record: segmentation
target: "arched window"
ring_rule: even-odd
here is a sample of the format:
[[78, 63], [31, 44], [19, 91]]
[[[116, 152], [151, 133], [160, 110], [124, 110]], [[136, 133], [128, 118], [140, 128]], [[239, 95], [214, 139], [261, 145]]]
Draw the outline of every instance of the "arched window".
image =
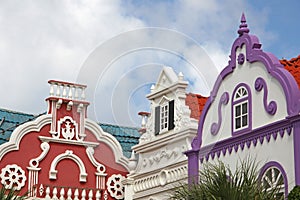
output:
[[249, 130], [251, 129], [251, 95], [250, 90], [247, 85], [243, 84], [239, 84], [234, 91], [233, 95], [232, 108], [232, 124], [233, 134], [236, 134], [242, 131]]
[[284, 197], [287, 197], [288, 192], [288, 188], [287, 177], [285, 172], [283, 168], [278, 162], [272, 161], [263, 166], [260, 173], [259, 177], [261, 181], [262, 186], [267, 190], [270, 190], [275, 188], [278, 189], [278, 193], [276, 195], [276, 199], [284, 199]]

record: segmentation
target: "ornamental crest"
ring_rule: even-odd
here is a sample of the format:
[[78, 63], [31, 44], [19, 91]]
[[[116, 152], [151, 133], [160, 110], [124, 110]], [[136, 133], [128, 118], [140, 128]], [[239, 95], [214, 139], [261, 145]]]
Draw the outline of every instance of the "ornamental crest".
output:
[[65, 116], [65, 117], [59, 120], [58, 123], [58, 136], [59, 138], [61, 134], [63, 138], [67, 140], [71, 140], [76, 136], [77, 141], [78, 139], [78, 125], [75, 120], [74, 120], [69, 116]]

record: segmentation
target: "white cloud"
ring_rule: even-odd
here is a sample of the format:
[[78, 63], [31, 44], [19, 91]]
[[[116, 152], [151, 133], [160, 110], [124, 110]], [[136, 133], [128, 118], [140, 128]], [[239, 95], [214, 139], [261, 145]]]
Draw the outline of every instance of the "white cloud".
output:
[[[89, 99], [93, 104], [89, 110], [97, 112], [97, 118], [106, 122], [114, 122], [124, 124], [135, 124], [136, 118], [131, 116], [139, 109], [145, 109], [148, 104], [144, 96], [136, 97], [146, 94], [150, 83], [155, 82], [159, 73], [159, 68], [163, 65], [174, 66], [176, 72], [182, 71], [187, 79], [193, 82], [190, 89], [208, 95], [207, 87], [212, 87], [214, 78], [205, 80], [208, 72], [212, 76], [226, 66], [232, 42], [236, 36], [241, 12], [245, 10], [247, 18], [251, 19], [251, 25], [265, 40], [272, 40], [273, 35], [263, 28], [267, 20], [268, 11], [260, 13], [244, 2], [228, 0], [224, 2], [217, 0], [210, 1], [198, 0], [185, 1], [181, 0], [173, 1], [140, 1], [103, 0], [81, 1], [27, 1], [0, 1], [0, 65], [2, 76], [0, 90], [3, 94], [0, 103], [1, 107], [33, 113], [41, 113], [47, 109], [44, 100], [48, 94], [47, 80], [52, 79], [71, 81], [82, 81], [88, 85]], [[151, 29], [157, 31], [132, 31], [146, 26], [159, 27], [166, 29]], [[91, 70], [86, 73], [86, 66], [91, 66]], [[128, 107], [130, 103], [136, 104], [135, 107]], [[130, 38], [127, 30], [131, 33]]]

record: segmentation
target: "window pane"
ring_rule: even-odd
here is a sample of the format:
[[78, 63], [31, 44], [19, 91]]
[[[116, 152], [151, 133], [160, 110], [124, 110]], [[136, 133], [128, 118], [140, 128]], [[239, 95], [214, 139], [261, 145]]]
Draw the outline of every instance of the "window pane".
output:
[[235, 108], [236, 112], [235, 111], [235, 116], [240, 116], [241, 114], [241, 107], [240, 106], [236, 106]]
[[245, 125], [246, 127], [248, 123], [247, 122], [247, 115], [246, 115], [242, 117], [242, 124], [243, 128]]
[[247, 103], [248, 102], [242, 104], [242, 114], [244, 114], [248, 113], [247, 110]]
[[236, 123], [236, 127], [234, 128], [238, 129], [241, 128], [241, 118], [236, 118], [235, 123], [236, 121], [235, 125]]

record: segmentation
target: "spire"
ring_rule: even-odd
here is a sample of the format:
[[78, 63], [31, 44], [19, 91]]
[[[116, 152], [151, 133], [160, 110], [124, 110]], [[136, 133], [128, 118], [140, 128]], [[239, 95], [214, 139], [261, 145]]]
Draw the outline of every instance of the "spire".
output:
[[241, 24], [240, 24], [238, 32], [241, 37], [244, 33], [249, 33], [249, 29], [247, 28], [248, 26], [246, 23], [246, 19], [244, 13], [242, 13], [241, 20]]

